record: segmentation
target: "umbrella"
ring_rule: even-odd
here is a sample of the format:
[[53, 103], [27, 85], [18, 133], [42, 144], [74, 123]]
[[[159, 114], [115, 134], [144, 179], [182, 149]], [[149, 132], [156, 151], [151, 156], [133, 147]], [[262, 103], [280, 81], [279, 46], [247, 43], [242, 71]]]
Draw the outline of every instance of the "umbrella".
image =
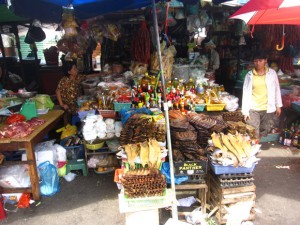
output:
[[49, 23], [59, 23], [61, 20], [61, 16], [63, 11], [62, 7], [72, 4], [77, 18], [81, 20], [92, 18], [97, 16], [119, 11], [123, 10], [127, 10], [136, 9], [151, 5], [151, 0], [91, 0], [11, 0], [11, 8], [16, 15], [21, 16], [27, 18], [37, 19], [42, 22]]
[[233, 19], [240, 19], [251, 25], [260, 24], [277, 24], [296, 25], [300, 25], [300, 1], [294, 0], [251, 0], [228, 18]]

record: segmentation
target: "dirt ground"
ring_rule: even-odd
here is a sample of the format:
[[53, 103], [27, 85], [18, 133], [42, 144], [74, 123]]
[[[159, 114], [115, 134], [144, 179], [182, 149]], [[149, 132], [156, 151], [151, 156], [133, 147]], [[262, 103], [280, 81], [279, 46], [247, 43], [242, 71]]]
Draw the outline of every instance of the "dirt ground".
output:
[[[125, 224], [125, 215], [119, 213], [118, 196], [119, 191], [116, 185], [113, 181], [113, 173], [99, 175], [92, 172], [86, 178], [79, 173], [73, 182], [68, 182], [61, 178], [60, 183], [60, 192], [51, 197], [42, 197], [40, 205], [37, 201], [27, 209], [18, 209], [17, 212], [7, 212], [7, 218], [3, 221], [0, 224], [25, 225], [60, 225], [64, 224], [83, 225], [121, 225]], [[255, 169], [255, 183], [257, 188], [256, 192], [257, 196], [256, 201], [256, 218], [254, 222], [255, 225], [291, 225], [298, 224], [300, 220], [299, 207], [300, 209], [300, 181], [299, 177], [300, 169], [300, 150], [275, 144], [276, 145], [269, 144], [270, 148], [259, 153], [261, 160]], [[161, 214], [160, 223], [165, 224], [171, 213], [161, 208]]]

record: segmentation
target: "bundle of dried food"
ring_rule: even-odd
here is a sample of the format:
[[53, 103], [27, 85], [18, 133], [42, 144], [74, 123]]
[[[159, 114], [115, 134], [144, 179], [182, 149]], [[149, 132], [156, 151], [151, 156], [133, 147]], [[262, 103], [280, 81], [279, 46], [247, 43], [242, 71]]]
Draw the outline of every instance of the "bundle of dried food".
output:
[[132, 144], [128, 144], [124, 145], [124, 149], [127, 157], [127, 161], [129, 165], [129, 170], [133, 170], [136, 169], [136, 164], [141, 164], [141, 166], [145, 168], [146, 167], [150, 169], [159, 169], [161, 165], [162, 152], [159, 143], [154, 139], [150, 139], [149, 141], [145, 141], [140, 143]]
[[134, 170], [126, 172], [125, 173], [120, 179], [122, 184], [124, 188], [124, 193], [127, 198], [137, 198], [144, 197], [159, 196], [163, 196], [166, 188], [166, 179], [165, 177], [159, 170], [155, 169], [136, 169], [138, 170]]
[[155, 139], [160, 142], [165, 142], [166, 130], [165, 122], [161, 122], [163, 121], [158, 119], [154, 116], [147, 115], [141, 114], [133, 114], [128, 120], [125, 125], [124, 125], [120, 135], [120, 142], [123, 146], [124, 145], [132, 143], [138, 143], [143, 142], [150, 139]]
[[229, 133], [226, 135], [222, 133], [218, 134], [214, 133], [211, 135], [212, 141], [215, 147], [221, 150], [221, 152], [220, 157], [216, 156], [214, 157], [218, 158], [222, 158], [221, 162], [223, 163], [227, 163], [227, 161], [223, 159], [227, 158], [228, 154], [232, 160], [234, 166], [251, 166], [260, 159], [255, 158], [255, 154], [259, 151], [259, 145], [251, 145], [250, 141], [246, 136], [239, 133], [237, 133], [233, 135]]
[[170, 110], [169, 113], [169, 119], [171, 120], [175, 119], [173, 120], [185, 120], [187, 119], [186, 116], [181, 113], [181, 111], [177, 110]]
[[218, 116], [211, 116], [209, 117], [215, 120], [216, 120], [216, 125], [211, 128], [210, 129], [211, 132], [215, 132], [219, 133], [224, 131], [228, 126], [226, 123], [225, 121], [224, 123], [222, 116], [220, 115]]
[[150, 138], [154, 138], [155, 135], [153, 131], [153, 124], [151, 120], [151, 118], [142, 118], [140, 114], [135, 114], [131, 116], [123, 127], [123, 129], [121, 132], [120, 137], [120, 141], [121, 145], [143, 142]]
[[231, 112], [225, 112], [222, 114], [224, 121], [234, 121], [236, 122], [245, 120], [244, 119], [244, 118], [241, 111], [239, 110]]
[[200, 127], [196, 127], [197, 131], [197, 138], [198, 144], [202, 147], [206, 147], [208, 143], [208, 139], [210, 138], [211, 133], [212, 132], [207, 129], [206, 129]]
[[172, 130], [171, 134], [173, 138], [174, 137], [175, 140], [177, 140], [185, 142], [193, 141], [197, 140], [197, 133], [196, 131], [192, 131], [186, 130], [188, 131], [180, 132], [173, 132]]
[[198, 127], [202, 127], [208, 129], [216, 125], [217, 121], [211, 118], [210, 117], [203, 114], [199, 114], [194, 112], [187, 114], [188, 121], [193, 125]]

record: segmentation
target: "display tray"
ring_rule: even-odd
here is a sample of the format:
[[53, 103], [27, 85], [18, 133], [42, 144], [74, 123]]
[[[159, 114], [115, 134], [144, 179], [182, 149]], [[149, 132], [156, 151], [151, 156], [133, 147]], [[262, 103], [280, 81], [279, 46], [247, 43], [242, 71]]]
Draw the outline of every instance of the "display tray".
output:
[[223, 111], [224, 108], [226, 104], [206, 104], [206, 110], [209, 111]]
[[248, 173], [252, 173], [256, 165], [256, 163], [253, 164], [252, 167], [248, 168], [249, 167], [242, 167], [226, 166], [215, 164], [211, 162], [210, 161], [210, 166], [212, 170], [216, 175], [227, 174], [233, 174]]
[[204, 111], [206, 104], [195, 104], [195, 111], [197, 112]]

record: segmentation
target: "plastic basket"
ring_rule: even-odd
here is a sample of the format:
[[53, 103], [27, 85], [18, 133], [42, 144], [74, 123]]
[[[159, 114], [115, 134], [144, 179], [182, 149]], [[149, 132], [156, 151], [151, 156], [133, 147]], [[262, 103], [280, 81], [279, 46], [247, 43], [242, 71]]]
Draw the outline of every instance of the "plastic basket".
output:
[[101, 142], [93, 144], [85, 143], [87, 144], [85, 144], [87, 149], [92, 150], [97, 150], [103, 147], [105, 143], [105, 141], [101, 141]]
[[66, 149], [66, 151], [67, 159], [70, 160], [85, 159], [85, 152], [84, 145], [82, 144], [74, 146], [65, 146], [66, 143], [69, 138], [68, 136], [67, 138], [65, 138], [60, 141], [60, 145]]
[[100, 115], [104, 118], [114, 118], [116, 114], [114, 110], [98, 110], [99, 114]]
[[206, 104], [195, 104], [195, 110], [196, 112], [203, 111], [205, 108]]
[[210, 166], [213, 171], [216, 175], [225, 174], [231, 174], [248, 173], [252, 173], [256, 165], [256, 163], [253, 164], [252, 167], [248, 168], [249, 167], [240, 167], [228, 166], [224, 166], [216, 164], [214, 164], [211, 162], [210, 161]]
[[224, 108], [226, 104], [206, 104], [206, 110], [209, 111], [222, 111]]
[[130, 109], [131, 105], [131, 103], [122, 103], [114, 102], [114, 111], [118, 112], [122, 111], [120, 110], [124, 108], [126, 109]]

